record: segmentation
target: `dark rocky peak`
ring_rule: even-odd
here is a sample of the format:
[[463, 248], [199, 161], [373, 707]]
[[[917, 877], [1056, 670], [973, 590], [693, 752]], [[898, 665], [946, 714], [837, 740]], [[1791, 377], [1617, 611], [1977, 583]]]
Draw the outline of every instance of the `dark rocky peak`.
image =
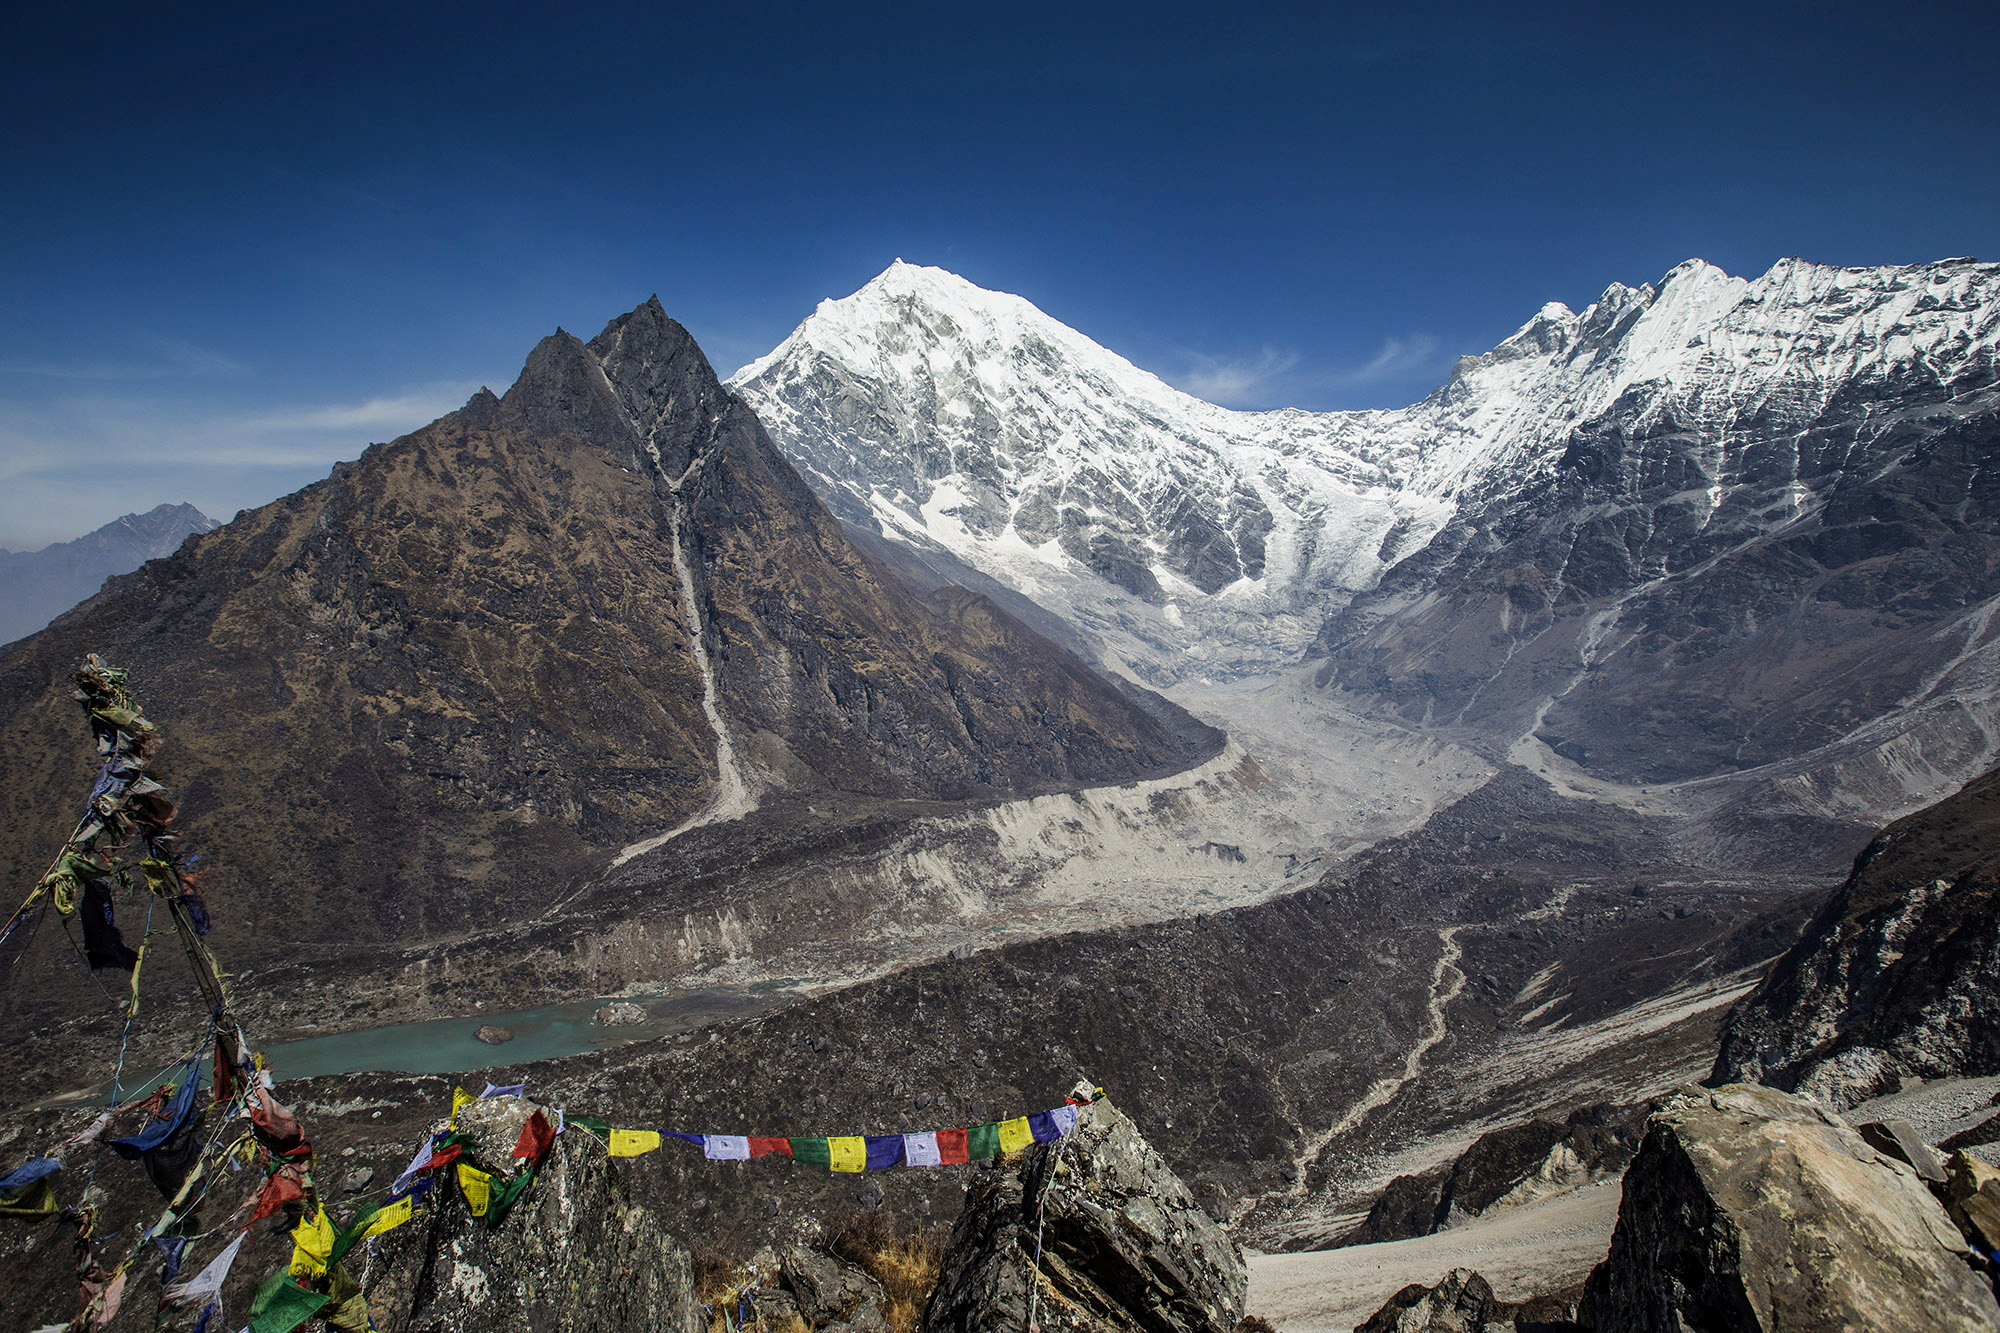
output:
[[703, 440], [736, 403], [734, 397], [726, 392], [690, 332], [668, 316], [655, 295], [632, 311], [611, 321], [588, 346], [639, 435], [658, 452], [660, 466], [669, 481], [684, 476]]
[[532, 349], [517, 380], [500, 402], [503, 423], [539, 437], [575, 436], [598, 444], [636, 446], [641, 442], [630, 418], [589, 347], [560, 327]]

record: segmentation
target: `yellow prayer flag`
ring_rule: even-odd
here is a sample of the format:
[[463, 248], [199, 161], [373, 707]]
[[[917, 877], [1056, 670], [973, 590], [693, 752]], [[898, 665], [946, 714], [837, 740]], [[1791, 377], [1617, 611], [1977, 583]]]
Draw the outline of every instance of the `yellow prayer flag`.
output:
[[997, 1127], [1000, 1150], [1004, 1153], [1012, 1153], [1033, 1144], [1033, 1136], [1027, 1116], [999, 1122]]
[[369, 1222], [359, 1238], [364, 1239], [384, 1233], [408, 1222], [413, 1217], [413, 1202], [411, 1198], [405, 1197], [382, 1207]]
[[290, 1234], [295, 1246], [289, 1268], [290, 1273], [296, 1276], [321, 1276], [327, 1271], [337, 1233], [324, 1208], [319, 1206], [313, 1215], [303, 1218]]
[[461, 1161], [456, 1165], [458, 1180], [469, 1210], [474, 1217], [484, 1217], [490, 1205], [493, 1176]]
[[659, 1149], [662, 1145], [661, 1135], [657, 1131], [611, 1128], [608, 1137], [608, 1152], [610, 1156], [623, 1157], [633, 1157]]
[[866, 1166], [866, 1140], [860, 1136], [842, 1136], [828, 1138], [830, 1169], [839, 1172], [863, 1172]]
[[457, 1115], [461, 1107], [466, 1104], [478, 1100], [475, 1096], [462, 1087], [455, 1087], [449, 1123], [451, 1127], [455, 1129]]

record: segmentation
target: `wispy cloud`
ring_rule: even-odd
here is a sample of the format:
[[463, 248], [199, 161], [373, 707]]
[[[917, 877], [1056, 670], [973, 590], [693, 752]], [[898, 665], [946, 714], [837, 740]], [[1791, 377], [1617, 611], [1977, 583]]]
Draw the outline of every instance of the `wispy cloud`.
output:
[[1331, 382], [1344, 386], [1359, 386], [1395, 379], [1422, 372], [1435, 364], [1439, 343], [1436, 337], [1426, 334], [1385, 338], [1381, 351], [1365, 364], [1334, 375]]
[[42, 357], [0, 358], [0, 373], [34, 376], [43, 378], [108, 381], [233, 377], [249, 374], [249, 365], [224, 353], [183, 340], [149, 335], [139, 340], [139, 346], [123, 356], [106, 359], [85, 357], [67, 360]]
[[1198, 397], [1226, 406], [1263, 405], [1274, 388], [1300, 364], [1300, 354], [1267, 347], [1252, 356], [1241, 358], [1220, 358], [1198, 353], [1190, 353], [1195, 365], [1181, 377], [1181, 387]]
[[1258, 409], [1323, 400], [1329, 393], [1390, 384], [1441, 371], [1438, 337], [1427, 334], [1385, 337], [1378, 351], [1364, 362], [1342, 366], [1312, 366], [1299, 352], [1269, 346], [1243, 356], [1223, 357], [1190, 350], [1181, 353], [1189, 367], [1174, 381], [1186, 391], [1222, 406]]
[[430, 383], [354, 402], [261, 406], [228, 413], [193, 408], [170, 397], [85, 392], [38, 402], [0, 396], [0, 546], [26, 550], [87, 532], [122, 513], [146, 510], [163, 501], [190, 501], [213, 517], [225, 520], [242, 508], [262, 504], [325, 475], [336, 461], [357, 457], [369, 441], [394, 438], [459, 407], [478, 386], [472, 382]]
[[405, 431], [426, 423], [462, 405], [477, 386], [469, 382], [448, 382], [421, 386], [393, 396], [372, 398], [358, 403], [309, 406], [290, 409], [246, 419], [245, 428], [284, 431]]

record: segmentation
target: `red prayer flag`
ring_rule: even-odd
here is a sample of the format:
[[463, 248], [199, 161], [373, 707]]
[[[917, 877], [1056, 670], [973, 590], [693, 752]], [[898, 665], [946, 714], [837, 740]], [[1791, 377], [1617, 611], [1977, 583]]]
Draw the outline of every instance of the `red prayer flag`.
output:
[[300, 1169], [296, 1167], [285, 1167], [269, 1179], [257, 1199], [255, 1208], [245, 1227], [252, 1225], [275, 1212], [288, 1201], [303, 1198], [304, 1192]]
[[751, 1137], [747, 1140], [750, 1157], [754, 1158], [772, 1154], [791, 1155], [789, 1138]]
[[524, 1159], [532, 1163], [539, 1163], [554, 1142], [555, 1134], [542, 1111], [538, 1109], [525, 1123], [512, 1153], [512, 1157]]
[[309, 1150], [309, 1144], [300, 1123], [271, 1096], [268, 1090], [260, 1086], [254, 1089], [254, 1098], [249, 1114], [264, 1143], [276, 1154], [282, 1156], [302, 1156]]
[[461, 1145], [454, 1145], [443, 1152], [434, 1152], [430, 1157], [418, 1170], [423, 1174], [429, 1174], [458, 1160], [464, 1153]]
[[949, 1165], [964, 1164], [968, 1163], [968, 1133], [965, 1129], [939, 1130], [936, 1135], [940, 1164]]

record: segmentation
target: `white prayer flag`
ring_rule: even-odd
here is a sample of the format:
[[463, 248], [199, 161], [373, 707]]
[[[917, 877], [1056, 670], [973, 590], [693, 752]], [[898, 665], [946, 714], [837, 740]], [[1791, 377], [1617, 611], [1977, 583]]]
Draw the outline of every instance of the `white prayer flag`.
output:
[[910, 1166], [936, 1166], [942, 1164], [935, 1131], [919, 1133], [907, 1133], [903, 1136], [906, 1164]]
[[709, 1134], [704, 1136], [704, 1156], [713, 1160], [748, 1160], [750, 1156], [748, 1140], [746, 1136]]
[[1075, 1131], [1077, 1123], [1077, 1107], [1070, 1105], [1054, 1108], [1050, 1113], [1060, 1135], [1065, 1136]]
[[248, 1231], [240, 1235], [193, 1278], [167, 1288], [163, 1294], [165, 1300], [176, 1303], [186, 1303], [218, 1295]]

